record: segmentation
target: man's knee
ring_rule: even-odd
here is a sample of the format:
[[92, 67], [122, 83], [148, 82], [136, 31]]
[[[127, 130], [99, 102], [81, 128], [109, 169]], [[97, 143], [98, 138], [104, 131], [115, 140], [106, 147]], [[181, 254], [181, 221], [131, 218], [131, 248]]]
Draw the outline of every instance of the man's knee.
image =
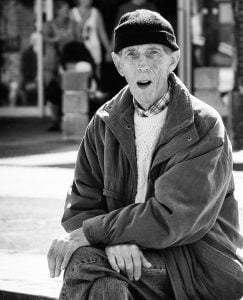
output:
[[109, 264], [104, 251], [100, 249], [93, 247], [81, 247], [76, 250], [73, 254], [69, 262], [64, 274], [64, 280], [82, 279], [92, 281], [98, 276], [99, 271], [109, 268]]
[[105, 299], [113, 299], [120, 300], [120, 299], [124, 300], [128, 299], [132, 299], [131, 295], [128, 288], [128, 284], [125, 282], [119, 279], [110, 276], [106, 276], [106, 277], [99, 278], [93, 282], [89, 295], [89, 300], [100, 299], [100, 300]]

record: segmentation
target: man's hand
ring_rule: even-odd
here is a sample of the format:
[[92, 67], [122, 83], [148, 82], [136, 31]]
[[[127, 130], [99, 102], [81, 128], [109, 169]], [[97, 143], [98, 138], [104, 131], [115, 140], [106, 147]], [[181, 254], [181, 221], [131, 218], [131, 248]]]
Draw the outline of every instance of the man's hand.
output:
[[130, 280], [131, 280], [135, 279], [136, 281], [140, 279], [142, 267], [148, 268], [152, 267], [151, 263], [148, 262], [139, 248], [135, 245], [126, 244], [122, 244], [122, 245], [111, 246], [107, 246], [105, 249], [106, 254], [109, 262], [112, 268], [119, 273], [121, 271], [125, 272]]
[[73, 253], [80, 247], [91, 245], [88, 241], [85, 236], [82, 228], [81, 228], [74, 231], [62, 238], [54, 240], [51, 246], [47, 256], [48, 260], [48, 265], [50, 273], [50, 277], [57, 277], [60, 275], [61, 271], [65, 269]]

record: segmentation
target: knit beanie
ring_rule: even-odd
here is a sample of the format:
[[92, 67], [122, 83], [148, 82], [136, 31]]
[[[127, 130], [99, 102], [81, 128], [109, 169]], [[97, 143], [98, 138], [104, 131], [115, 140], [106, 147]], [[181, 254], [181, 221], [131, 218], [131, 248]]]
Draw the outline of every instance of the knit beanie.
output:
[[172, 25], [163, 17], [158, 13], [153, 11], [142, 9], [138, 9], [138, 10], [131, 12], [126, 13], [122, 15], [117, 26], [114, 31], [114, 52], [117, 53], [124, 48], [135, 45], [148, 44], [153, 43], [160, 44], [164, 45], [168, 47], [173, 51], [180, 49], [176, 42], [176, 37]]

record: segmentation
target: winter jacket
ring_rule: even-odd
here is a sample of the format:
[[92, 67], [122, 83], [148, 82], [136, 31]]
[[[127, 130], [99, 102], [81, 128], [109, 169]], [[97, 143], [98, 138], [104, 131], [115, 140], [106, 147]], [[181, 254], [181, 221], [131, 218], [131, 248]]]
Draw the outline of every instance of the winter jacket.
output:
[[237, 248], [242, 248], [242, 238], [239, 233], [238, 211], [237, 202], [234, 197], [234, 184], [232, 172], [232, 152], [230, 143], [220, 116], [214, 109], [192, 96], [176, 75], [172, 74], [170, 79], [172, 84], [171, 97], [164, 126], [153, 154], [148, 177], [148, 188], [145, 203], [134, 203], [137, 187], [137, 172], [134, 125], [133, 120], [134, 108], [129, 87], [125, 87], [115, 97], [100, 108], [89, 124], [79, 149], [72, 188], [67, 197], [62, 223], [67, 232], [82, 226], [85, 234], [91, 245], [112, 245], [124, 243], [136, 244], [141, 248], [163, 249], [168, 271], [176, 299], [214, 299], [227, 300], [240, 299], [243, 294], [243, 274], [242, 261], [236, 254]]

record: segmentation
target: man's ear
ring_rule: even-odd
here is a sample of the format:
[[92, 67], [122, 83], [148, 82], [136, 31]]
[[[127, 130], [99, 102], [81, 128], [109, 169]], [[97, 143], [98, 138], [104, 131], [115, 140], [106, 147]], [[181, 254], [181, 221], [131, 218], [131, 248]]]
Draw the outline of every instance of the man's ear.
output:
[[122, 69], [121, 62], [121, 56], [120, 58], [119, 54], [117, 54], [114, 52], [112, 52], [111, 55], [115, 66], [117, 70], [121, 76], [124, 76]]
[[171, 63], [168, 70], [168, 74], [172, 73], [176, 68], [178, 64], [180, 57], [180, 50], [175, 51], [171, 52]]

